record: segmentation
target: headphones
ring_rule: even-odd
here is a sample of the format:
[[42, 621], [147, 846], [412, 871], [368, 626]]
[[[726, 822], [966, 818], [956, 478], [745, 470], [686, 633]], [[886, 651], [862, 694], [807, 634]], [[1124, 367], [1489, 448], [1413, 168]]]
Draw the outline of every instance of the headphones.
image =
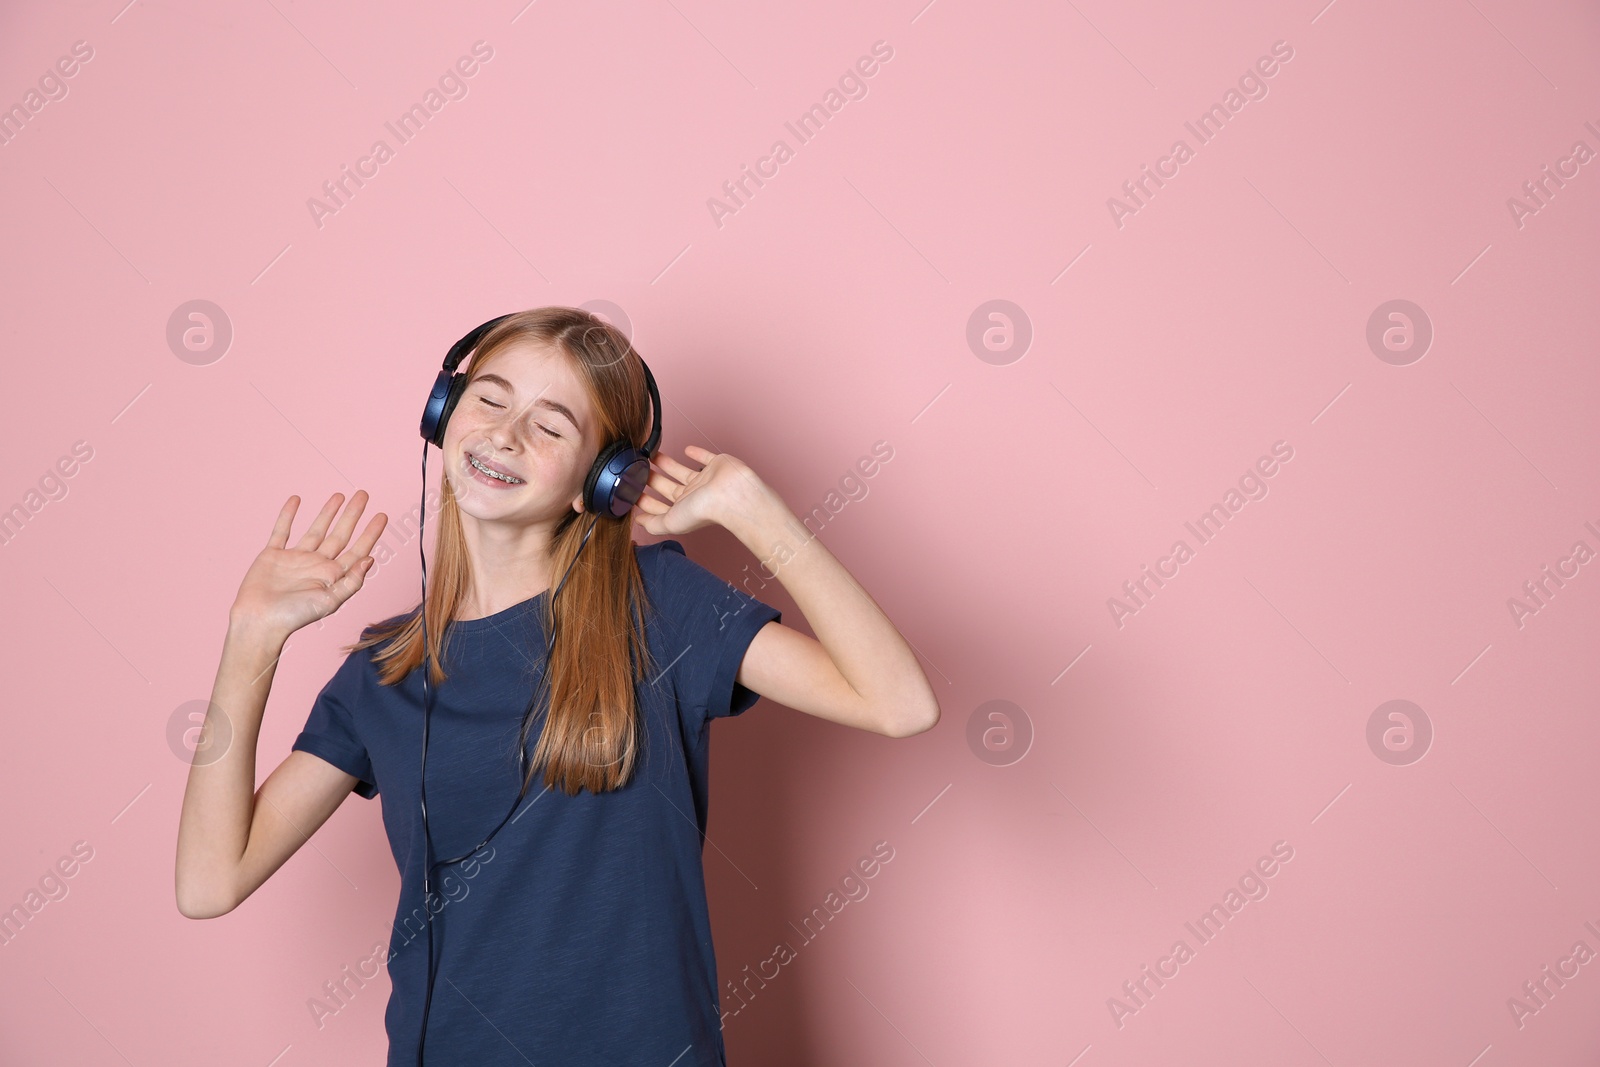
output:
[[[503, 819], [485, 839], [468, 852], [450, 859], [435, 860], [428, 824], [425, 775], [432, 696], [427, 659], [426, 568], [422, 532], [426, 514], [427, 460], [429, 443], [443, 449], [447, 422], [465, 391], [469, 374], [455, 370], [488, 332], [510, 316], [502, 315], [478, 326], [455, 343], [448, 352], [425, 405], [419, 429], [423, 440], [423, 503], [419, 511], [419, 556], [422, 561], [422, 597], [418, 611], [423, 623], [424, 658], [422, 664], [424, 699], [420, 784], [421, 812], [424, 834], [424, 909], [428, 932], [428, 976], [418, 1049], [417, 1067], [422, 1067], [429, 1011], [435, 976], [433, 909], [429, 906], [434, 868], [456, 864], [476, 854], [509, 822], [524, 798], [525, 786]], [[553, 604], [602, 514], [618, 520], [626, 517], [639, 499], [650, 478], [650, 456], [658, 449], [662, 430], [662, 406], [657, 386], [649, 367], [641, 358], [652, 407], [651, 431], [642, 450], [625, 437], [614, 440], [601, 449], [583, 482], [582, 505], [592, 518], [572, 562], [549, 596]], [[527, 782], [527, 758], [525, 746], [518, 745], [519, 781]], [[546, 645], [546, 665], [555, 640], [554, 625]], [[527, 714], [532, 712], [535, 696], [530, 696]]]
[[[652, 406], [652, 429], [644, 449], [638, 449], [626, 438], [617, 439], [601, 449], [583, 484], [584, 508], [595, 515], [606, 514], [618, 518], [626, 516], [647, 484], [650, 470], [648, 457], [656, 451], [661, 435], [661, 403], [656, 383], [648, 366], [641, 358]], [[488, 331], [510, 316], [496, 317], [473, 330], [453, 345], [446, 357], [425, 406], [420, 425], [421, 437], [442, 449], [447, 422], [465, 390], [468, 376], [465, 372], [457, 373], [455, 369]]]

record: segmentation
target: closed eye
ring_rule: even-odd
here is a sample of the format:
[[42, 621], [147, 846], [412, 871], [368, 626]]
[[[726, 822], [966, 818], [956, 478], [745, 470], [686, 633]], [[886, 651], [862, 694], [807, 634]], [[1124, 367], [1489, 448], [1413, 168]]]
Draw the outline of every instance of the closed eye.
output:
[[[536, 424], [538, 428], [551, 437], [559, 439], [562, 435], [550, 430], [541, 424]], [[481, 402], [495, 409], [500, 409], [504, 406], [493, 402], [484, 397], [479, 397]]]

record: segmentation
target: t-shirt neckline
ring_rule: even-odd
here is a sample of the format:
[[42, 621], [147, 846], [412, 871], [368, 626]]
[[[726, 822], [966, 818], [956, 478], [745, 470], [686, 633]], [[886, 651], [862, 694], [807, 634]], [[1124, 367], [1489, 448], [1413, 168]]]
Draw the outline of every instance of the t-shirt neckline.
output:
[[469, 620], [456, 620], [451, 623], [451, 627], [458, 632], [469, 632], [498, 627], [517, 620], [531, 611], [548, 597], [549, 589], [491, 615]]

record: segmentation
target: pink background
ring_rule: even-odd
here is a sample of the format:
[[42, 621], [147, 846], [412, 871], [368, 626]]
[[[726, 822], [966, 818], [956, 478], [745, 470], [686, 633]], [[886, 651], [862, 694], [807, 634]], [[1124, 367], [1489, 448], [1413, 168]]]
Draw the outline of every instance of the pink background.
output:
[[[1600, 1053], [1600, 965], [1588, 964], [1519, 1024], [1507, 1001], [1583, 942], [1600, 952], [1596, 682], [1600, 567], [1591, 561], [1519, 626], [1507, 603], [1581, 541], [1600, 551], [1596, 338], [1600, 162], [1590, 162], [1520, 225], [1507, 203], [1581, 142], [1600, 151], [1600, 16], [1580, 3], [1020, 4], [477, 3], [464, 5], [134, 3], [7, 5], [0, 17], [0, 106], [17, 102], [81, 39], [94, 55], [0, 152], [9, 407], [0, 509], [20, 505], [78, 440], [94, 453], [0, 550], [10, 711], [0, 765], [0, 905], [10, 909], [80, 840], [94, 855], [0, 952], [0, 1060], [7, 1064], [333, 1064], [382, 1062], [385, 976], [318, 1026], [307, 1002], [386, 937], [398, 886], [376, 805], [353, 799], [243, 907], [218, 921], [187, 921], [173, 903], [173, 848], [188, 756], [169, 745], [169, 727], [210, 692], [229, 602], [284, 498], [368, 489], [392, 521], [417, 505], [420, 405], [449, 343], [488, 317], [529, 306], [607, 300], [623, 309], [667, 400], [664, 448], [698, 443], [745, 459], [799, 512], [833, 505], [821, 535], [921, 652], [944, 709], [938, 729], [904, 741], [851, 731], [769, 703], [718, 727], [707, 873], [722, 977], [756, 966], [879, 840], [895, 859], [725, 1025], [732, 1064], [1591, 1064]], [[419, 594], [415, 542], [387, 537], [398, 553], [338, 615], [297, 635], [278, 672], [258, 756], [261, 777], [286, 754], [315, 694], [363, 623], [409, 607]], [[481, 39], [494, 53], [409, 144], [384, 129]], [[880, 40], [894, 53], [809, 144], [785, 129]], [[1294, 453], [1209, 544], [1185, 530], [1280, 440]], [[1280, 840], [1294, 855], [1207, 945], [1186, 930]], [[1281, 40], [1294, 53], [1209, 144], [1186, 129]], [[1434, 338], [1388, 362], [1367, 343], [1368, 318], [1397, 298], [1421, 307]], [[178, 359], [168, 320], [196, 298], [215, 302], [234, 332], [228, 349]], [[319, 228], [306, 203], [382, 137], [395, 156]], [[1182, 137], [1195, 154], [1119, 227], [1106, 203]], [[719, 227], [706, 203], [782, 137], [794, 155]], [[1434, 736], [1391, 752], [1366, 734], [1376, 708], [1398, 698], [1422, 708]], [[1120, 626], [1107, 603], [1182, 538], [1195, 554]], [[1182, 938], [1194, 956], [1119, 1025], [1108, 1002]], [[1033, 340], [991, 353], [966, 338], [992, 299], [1017, 305]], [[731, 578], [754, 560], [725, 530], [689, 537], [693, 558]], [[881, 440], [894, 454], [869, 480], [850, 474]]]

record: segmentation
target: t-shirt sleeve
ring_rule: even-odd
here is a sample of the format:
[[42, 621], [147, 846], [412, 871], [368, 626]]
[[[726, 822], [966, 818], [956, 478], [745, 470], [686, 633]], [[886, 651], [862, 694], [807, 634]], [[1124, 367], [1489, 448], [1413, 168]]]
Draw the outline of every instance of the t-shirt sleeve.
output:
[[681, 700], [711, 718], [739, 715], [759, 701], [761, 695], [735, 681], [740, 665], [751, 642], [765, 624], [781, 620], [781, 612], [689, 559], [678, 541], [668, 540], [655, 545], [659, 581], [654, 592], [655, 607], [665, 618], [666, 649], [654, 650], [658, 670], [672, 675]]
[[358, 650], [348, 654], [346, 660], [325, 685], [314, 702], [305, 725], [292, 746], [292, 750], [305, 751], [322, 759], [359, 780], [352, 791], [368, 800], [377, 795], [378, 790], [369, 755], [356, 727], [352, 711], [359, 693], [361, 661], [356, 657], [367, 657], [371, 650]]

